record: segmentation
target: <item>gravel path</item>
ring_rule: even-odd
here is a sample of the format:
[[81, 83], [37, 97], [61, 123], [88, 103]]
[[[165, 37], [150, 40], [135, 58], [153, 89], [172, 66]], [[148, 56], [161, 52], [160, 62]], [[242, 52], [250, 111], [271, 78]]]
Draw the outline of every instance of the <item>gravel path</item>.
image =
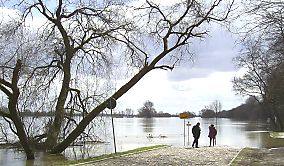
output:
[[144, 165], [151, 166], [165, 166], [172, 165], [176, 166], [197, 165], [204, 165], [217, 166], [228, 165], [231, 161], [238, 153], [241, 149], [236, 149], [229, 147], [219, 146], [221, 147], [208, 147], [194, 148], [172, 147], [167, 147], [151, 150], [136, 154], [130, 154], [113, 158], [106, 159], [99, 161], [78, 164], [85, 166], [113, 166], [111, 165], [120, 166], [130, 165], [133, 166], [140, 166]]

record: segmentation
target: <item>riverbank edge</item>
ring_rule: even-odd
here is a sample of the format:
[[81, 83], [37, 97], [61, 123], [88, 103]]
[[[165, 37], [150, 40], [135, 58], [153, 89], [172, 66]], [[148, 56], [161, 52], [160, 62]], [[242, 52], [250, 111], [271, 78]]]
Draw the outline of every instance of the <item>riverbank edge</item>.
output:
[[[279, 156], [279, 151], [271, 151], [271, 149], [261, 148], [253, 148], [245, 147], [240, 149], [239, 149], [237, 153], [231, 160], [228, 165], [230, 166], [251, 165], [261, 165], [259, 164], [266, 165], [275, 165], [275, 164], [279, 165], [283, 165], [283, 160], [284, 158], [281, 156]], [[167, 145], [158, 145], [157, 147], [153, 146], [147, 147], [141, 147], [144, 148], [149, 148], [144, 150], [138, 150], [142, 148], [139, 148], [124, 152], [118, 152], [117, 154], [113, 153], [108, 155], [113, 155], [115, 156], [105, 157], [99, 159], [96, 157], [90, 159], [92, 160], [88, 161], [84, 162], [84, 161], [74, 164], [68, 163], [63, 164], [65, 165], [80, 166], [87, 165], [91, 165], [96, 163], [97, 162], [104, 162], [113, 159], [121, 157], [128, 156], [136, 154], [140, 154], [151, 151], [167, 148], [173, 146]], [[276, 155], [273, 159], [273, 161], [269, 160], [268, 161], [265, 157], [269, 156], [271, 155]], [[181, 149], [188, 149], [183, 147], [182, 147]], [[283, 148], [279, 148], [284, 151], [284, 147]], [[234, 149], [236, 149], [232, 147], [228, 148]], [[278, 148], [273, 148], [276, 149]]]
[[229, 165], [230, 166], [248, 165], [257, 164], [255, 163], [259, 162], [259, 158], [261, 158], [262, 157], [258, 155], [260, 150], [260, 149], [255, 148], [251, 148], [245, 147], [246, 148], [242, 148], [238, 153], [231, 161]]
[[[82, 161], [75, 161], [80, 163], [74, 163], [76, 164], [69, 163], [69, 165], [74, 166], [79, 166], [88, 164], [102, 161], [112, 159], [117, 157], [121, 157], [129, 155], [137, 154], [150, 151], [156, 150], [164, 148], [170, 147], [170, 145], [156, 145], [152, 146], [148, 146], [137, 148], [135, 149], [122, 152], [112, 153], [98, 156], [87, 159], [85, 159]], [[62, 164], [65, 165], [66, 163]], [[87, 160], [89, 161], [86, 161]]]
[[[104, 157], [100, 159], [98, 159], [96, 158], [101, 156], [98, 156], [90, 159], [92, 160], [84, 162], [81, 162], [74, 164], [69, 163], [68, 165], [76, 166], [93, 165], [97, 163], [104, 162], [108, 162], [108, 161], [113, 159], [117, 159], [121, 157], [129, 156], [137, 154], [142, 154], [144, 153], [153, 151], [158, 150], [158, 151], [164, 149], [173, 147], [174, 148], [183, 149], [187, 150], [188, 149], [193, 149], [195, 148], [187, 147], [176, 147], [169, 145], [157, 145], [158, 147], [153, 146], [147, 147], [141, 147], [144, 148], [148, 148], [150, 149], [142, 150], [136, 150], [141, 148], [134, 149], [135, 152], [127, 153], [129, 151], [126, 151], [126, 153], [121, 155], [119, 154], [117, 154], [113, 153], [108, 155], [113, 155], [115, 156], [108, 157]], [[231, 158], [233, 159], [229, 162], [227, 163], [231, 163], [237, 156], [241, 150], [242, 149], [237, 148], [238, 154]], [[220, 146], [216, 146], [222, 149], [228, 149], [228, 148], [228, 146], [223, 146], [225, 147]], [[229, 148], [230, 149], [235, 149], [236, 151], [236, 148], [230, 147]], [[203, 147], [198, 148], [201, 149], [199, 150], [203, 149]], [[209, 148], [206, 146], [205, 146], [204, 148]], [[175, 154], [178, 156], [181, 154]], [[132, 151], [134, 150], [129, 150]], [[124, 153], [123, 151], [122, 153]], [[102, 156], [104, 156], [103, 154]], [[66, 166], [66, 163], [65, 164]]]

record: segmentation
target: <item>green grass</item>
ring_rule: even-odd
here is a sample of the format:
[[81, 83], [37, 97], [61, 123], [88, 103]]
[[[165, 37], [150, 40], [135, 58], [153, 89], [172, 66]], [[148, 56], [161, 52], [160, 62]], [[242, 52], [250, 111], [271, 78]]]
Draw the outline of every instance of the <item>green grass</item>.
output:
[[259, 161], [261, 161], [263, 157], [263, 153], [259, 152], [257, 149], [251, 148], [245, 148], [241, 150], [241, 151], [231, 164], [231, 166], [241, 166], [245, 165], [256, 166], [258, 165]]
[[284, 132], [270, 132], [270, 137], [275, 138], [283, 138], [284, 136]]
[[154, 149], [159, 148], [166, 147], [169, 145], [156, 145], [154, 146], [150, 146], [138, 148], [132, 150], [121, 152], [113, 153], [109, 154], [105, 154], [100, 156], [84, 159], [78, 160], [69, 161], [59, 162], [54, 165], [55, 166], [61, 166], [83, 163], [88, 162], [101, 160], [123, 155], [132, 154], [141, 153], [145, 151]]

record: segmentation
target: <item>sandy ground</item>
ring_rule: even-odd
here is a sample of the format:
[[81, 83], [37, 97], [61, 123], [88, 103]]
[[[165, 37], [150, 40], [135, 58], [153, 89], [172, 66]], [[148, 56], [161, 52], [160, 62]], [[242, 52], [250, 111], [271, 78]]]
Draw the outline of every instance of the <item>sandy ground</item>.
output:
[[144, 165], [151, 166], [163, 166], [163, 165], [167, 166], [171, 165], [176, 166], [184, 166], [189, 165], [187, 166], [198, 165], [205, 165], [216, 166], [229, 165], [232, 160], [236, 157], [238, 153], [241, 149], [236, 149], [231, 147], [219, 146], [214, 147], [204, 147], [196, 148], [174, 147], [165, 147], [147, 151], [140, 153], [134, 154], [130, 154], [122, 156], [111, 158], [106, 159], [99, 161], [78, 164], [76, 165], [91, 166], [123, 166], [127, 165], [132, 166], [140, 166]]

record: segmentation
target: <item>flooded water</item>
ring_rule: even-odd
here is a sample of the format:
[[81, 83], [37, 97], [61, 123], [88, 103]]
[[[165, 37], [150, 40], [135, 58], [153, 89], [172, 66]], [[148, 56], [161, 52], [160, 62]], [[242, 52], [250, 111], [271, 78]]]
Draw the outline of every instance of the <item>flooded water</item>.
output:
[[[186, 120], [183, 120], [176, 117], [170, 118], [152, 118], [148, 119], [140, 118], [114, 118], [114, 127], [116, 142], [116, 147], [117, 151], [124, 151], [140, 147], [160, 144], [164, 144], [181, 147], [191, 145], [193, 138], [191, 132], [191, 127], [200, 121], [201, 127], [201, 136], [199, 142], [200, 147], [209, 145], [208, 128], [210, 124], [215, 124], [218, 132], [216, 139], [217, 141], [217, 146], [228, 146], [240, 148], [243, 147], [256, 147], [260, 148], [265, 147], [267, 148], [284, 146], [284, 139], [272, 139], [269, 135], [269, 127], [267, 123], [252, 121], [240, 121], [229, 119], [218, 119], [216, 124], [216, 119], [208, 119], [194, 118]], [[32, 162], [25, 162], [25, 153], [14, 149], [0, 149], [0, 165], [22, 166], [35, 165], [48, 165], [51, 161], [64, 160], [72, 160], [86, 158], [108, 153], [114, 153], [114, 148], [111, 124], [111, 119], [107, 118], [104, 124], [105, 124], [104, 128], [99, 131], [101, 138], [106, 141], [106, 143], [96, 144], [86, 144], [83, 146], [74, 146], [69, 148], [60, 156], [48, 155], [41, 152], [36, 153], [36, 160]], [[192, 126], [184, 125], [188, 123]], [[148, 137], [150, 133], [152, 137]]]

